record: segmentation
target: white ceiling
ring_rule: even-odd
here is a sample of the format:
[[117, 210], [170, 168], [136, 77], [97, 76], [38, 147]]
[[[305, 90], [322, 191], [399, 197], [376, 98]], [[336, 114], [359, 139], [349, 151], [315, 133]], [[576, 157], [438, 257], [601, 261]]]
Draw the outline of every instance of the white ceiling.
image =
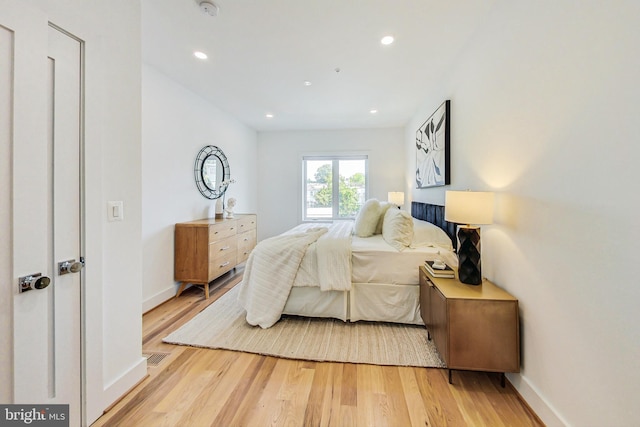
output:
[[[441, 80], [493, 4], [495, 0], [212, 0], [220, 8], [218, 17], [210, 17], [199, 10], [199, 0], [142, 0], [142, 52], [144, 61], [256, 130], [320, 129], [394, 127], [405, 125], [433, 89], [430, 85]], [[383, 46], [379, 40], [388, 33], [396, 37], [393, 45]], [[208, 53], [208, 59], [202, 62], [193, 56], [195, 49]], [[373, 116], [369, 111], [375, 108], [379, 112]], [[265, 117], [266, 112], [275, 115], [270, 119]], [[312, 86], [304, 86], [304, 81], [310, 81]]]

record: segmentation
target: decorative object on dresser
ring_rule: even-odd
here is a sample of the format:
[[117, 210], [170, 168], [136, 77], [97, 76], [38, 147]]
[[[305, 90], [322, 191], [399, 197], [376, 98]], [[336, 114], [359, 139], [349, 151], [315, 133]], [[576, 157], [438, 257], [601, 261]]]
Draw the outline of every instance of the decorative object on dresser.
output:
[[446, 185], [450, 184], [450, 101], [447, 100], [422, 124], [416, 132], [416, 188], [423, 188]]
[[480, 229], [473, 225], [491, 224], [493, 220], [493, 211], [494, 197], [493, 192], [447, 191], [445, 195], [445, 219], [450, 222], [461, 224], [458, 228], [457, 234], [459, 242], [458, 253], [458, 277], [461, 282], [471, 285], [478, 285], [482, 283]]
[[404, 196], [405, 198], [404, 192], [388, 192], [388, 202], [389, 204], [397, 206], [399, 210], [404, 204]]
[[449, 380], [451, 384], [451, 370], [472, 370], [503, 373], [501, 380], [504, 387], [504, 372], [520, 372], [520, 348], [518, 300], [502, 289], [485, 279], [481, 286], [473, 287], [466, 286], [456, 279], [431, 278], [425, 268], [419, 267], [420, 289], [420, 305], [421, 315], [428, 331], [428, 339], [433, 339], [440, 355], [449, 370]]
[[236, 198], [229, 198], [228, 202], [227, 203], [227, 207], [225, 208], [226, 218], [230, 219], [234, 218], [234, 215], [233, 210], [235, 206], [236, 202]]
[[210, 218], [175, 224], [175, 238], [174, 271], [175, 280], [180, 282], [180, 287], [176, 295], [177, 298], [189, 283], [196, 285], [204, 286], [205, 297], [209, 298], [209, 283], [216, 278], [229, 271], [247, 260], [251, 251], [256, 244], [256, 215], [250, 214], [238, 214], [234, 218], [220, 219]]

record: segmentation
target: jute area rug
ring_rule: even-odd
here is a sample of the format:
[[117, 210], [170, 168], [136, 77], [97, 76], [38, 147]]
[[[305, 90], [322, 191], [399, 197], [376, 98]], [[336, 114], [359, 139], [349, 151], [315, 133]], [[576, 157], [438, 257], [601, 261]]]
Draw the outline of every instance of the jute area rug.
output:
[[245, 312], [237, 302], [238, 286], [236, 286], [180, 328], [163, 339], [167, 343], [217, 349], [225, 349], [294, 359], [404, 366], [429, 367], [445, 367], [432, 342], [427, 340], [427, 333], [424, 327], [389, 323], [363, 322], [346, 323], [340, 320], [285, 316], [271, 328], [265, 329], [248, 325], [245, 320]]

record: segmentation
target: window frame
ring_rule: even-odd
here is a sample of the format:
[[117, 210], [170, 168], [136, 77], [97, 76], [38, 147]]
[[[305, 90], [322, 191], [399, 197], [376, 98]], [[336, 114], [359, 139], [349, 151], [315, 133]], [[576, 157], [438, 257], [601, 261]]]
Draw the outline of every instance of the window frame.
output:
[[[301, 155], [302, 171], [302, 216], [302, 222], [330, 222], [338, 220], [344, 220], [355, 219], [355, 215], [352, 217], [339, 217], [340, 200], [339, 195], [339, 182], [340, 172], [339, 167], [340, 161], [359, 160], [364, 160], [365, 187], [364, 194], [364, 200], [367, 200], [369, 196], [369, 158], [368, 154], [315, 154], [311, 155]], [[307, 161], [332, 161], [332, 214], [331, 218], [316, 218], [307, 216], [307, 197], [308, 193], [307, 188]]]

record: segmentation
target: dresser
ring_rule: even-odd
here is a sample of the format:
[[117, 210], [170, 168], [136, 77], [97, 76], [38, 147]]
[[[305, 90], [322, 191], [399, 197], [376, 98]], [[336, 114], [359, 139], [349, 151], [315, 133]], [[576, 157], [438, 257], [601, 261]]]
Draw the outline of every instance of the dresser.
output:
[[257, 216], [252, 214], [235, 214], [234, 218], [220, 219], [210, 218], [175, 224], [174, 269], [175, 280], [181, 283], [176, 298], [182, 293], [188, 284], [204, 286], [205, 297], [209, 298], [209, 283], [213, 280], [234, 268], [245, 261], [256, 244], [256, 230]]
[[421, 315], [427, 327], [429, 339], [433, 339], [438, 350], [449, 371], [449, 379], [451, 383], [451, 370], [476, 370], [502, 373], [502, 382], [504, 386], [504, 372], [519, 372], [520, 360], [519, 312], [517, 299], [502, 289], [485, 279], [481, 285], [475, 286], [463, 284], [456, 279], [433, 278], [422, 265], [419, 269], [420, 287], [420, 305]]

